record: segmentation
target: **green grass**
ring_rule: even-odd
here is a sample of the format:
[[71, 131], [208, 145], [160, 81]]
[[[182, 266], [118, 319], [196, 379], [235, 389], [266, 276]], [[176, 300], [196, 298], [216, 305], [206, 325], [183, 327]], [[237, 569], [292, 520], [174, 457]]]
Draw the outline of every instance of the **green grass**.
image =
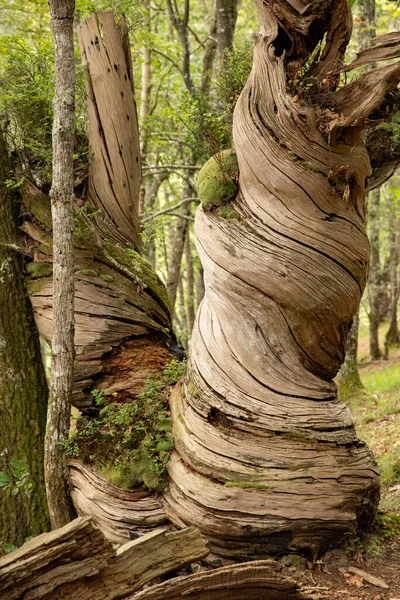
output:
[[397, 493], [389, 490], [400, 483], [400, 361], [392, 355], [391, 361], [379, 361], [361, 365], [360, 374], [365, 389], [346, 402], [352, 412], [359, 437], [368, 444], [375, 456], [381, 471], [382, 493], [381, 507], [386, 510], [400, 511], [400, 489]]

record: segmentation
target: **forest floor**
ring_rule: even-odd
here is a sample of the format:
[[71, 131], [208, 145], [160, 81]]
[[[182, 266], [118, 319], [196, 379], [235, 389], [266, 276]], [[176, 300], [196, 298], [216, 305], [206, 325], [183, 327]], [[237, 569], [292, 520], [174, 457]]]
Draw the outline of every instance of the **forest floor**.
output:
[[[380, 510], [375, 530], [364, 538], [349, 538], [343, 549], [330, 552], [318, 563], [313, 565], [298, 557], [297, 564], [287, 565], [289, 571], [316, 599], [343, 600], [400, 600], [400, 348], [391, 349], [389, 361], [367, 362], [368, 340], [366, 336], [361, 335], [359, 348], [360, 364], [360, 374], [365, 390], [347, 402], [353, 414], [359, 437], [367, 443], [374, 453], [381, 470], [382, 492]], [[354, 567], [374, 577], [382, 579], [389, 587], [385, 589], [370, 583], [359, 573], [351, 571]], [[290, 562], [290, 557], [286, 557], [283, 562]]]

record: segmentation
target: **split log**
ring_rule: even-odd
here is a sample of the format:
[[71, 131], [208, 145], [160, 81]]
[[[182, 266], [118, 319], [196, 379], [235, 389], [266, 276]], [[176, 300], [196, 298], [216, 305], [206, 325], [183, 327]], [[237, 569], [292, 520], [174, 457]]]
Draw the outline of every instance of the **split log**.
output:
[[0, 559], [0, 600], [16, 600], [20, 598], [27, 600], [41, 599], [45, 597], [53, 597], [54, 590], [64, 584], [94, 575], [101, 569], [106, 566], [114, 554], [112, 546], [104, 537], [100, 531], [94, 527], [91, 518], [79, 518], [60, 529], [38, 536], [15, 551]]
[[123, 17], [117, 27], [112, 11], [100, 11], [87, 18], [77, 30], [83, 65], [86, 71], [86, 88], [88, 99], [90, 150], [91, 156], [89, 175], [89, 197], [92, 204], [102, 211], [95, 218], [100, 231], [114, 241], [140, 248], [138, 207], [141, 181], [141, 171], [139, 141], [136, 106], [133, 95], [133, 79], [127, 27]]
[[134, 596], [135, 600], [177, 600], [183, 598], [190, 600], [261, 600], [261, 598], [268, 598], [268, 600], [306, 600], [311, 597], [301, 592], [297, 583], [281, 574], [281, 566], [276, 561], [255, 561], [221, 568], [211, 572], [204, 572], [185, 577], [176, 578], [141, 592]]
[[165, 531], [150, 533], [121, 547], [117, 552], [115, 557], [98, 575], [65, 585], [60, 588], [51, 596], [46, 596], [42, 600], [69, 600], [73, 598], [79, 598], [79, 600], [111, 600], [127, 597], [147, 583], [159, 576], [206, 557], [209, 551], [203, 538], [195, 528], [189, 528], [184, 530], [169, 533]]
[[143, 534], [164, 524], [168, 521], [160, 496], [142, 490], [130, 492], [122, 490], [109, 482], [97, 472], [77, 461], [71, 461], [69, 465], [70, 471], [71, 496], [75, 507], [79, 515], [92, 517], [95, 524], [112, 543], [124, 544], [130, 537], [130, 531], [134, 530], [135, 534]]
[[0, 600], [69, 600], [74, 597], [83, 600], [112, 600], [116, 598], [124, 598], [139, 589], [154, 578], [206, 557], [209, 551], [203, 538], [196, 529], [192, 528], [169, 533], [165, 530], [150, 533], [115, 550], [88, 518], [78, 518], [61, 529], [39, 536], [16, 551], [0, 559]]

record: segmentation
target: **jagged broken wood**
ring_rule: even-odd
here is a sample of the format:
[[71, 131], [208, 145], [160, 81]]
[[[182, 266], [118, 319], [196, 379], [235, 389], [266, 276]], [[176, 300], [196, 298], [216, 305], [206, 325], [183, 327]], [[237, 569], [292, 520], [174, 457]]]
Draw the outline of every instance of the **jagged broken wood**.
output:
[[87, 18], [77, 30], [83, 64], [86, 74], [85, 82], [88, 99], [90, 150], [91, 154], [89, 176], [89, 201], [102, 212], [95, 217], [99, 228], [109, 239], [125, 244], [133, 245], [138, 251], [140, 247], [139, 234], [139, 196], [141, 181], [141, 172], [139, 138], [136, 107], [133, 94], [134, 90], [131, 58], [127, 26], [123, 17], [117, 27], [112, 11], [100, 11]]
[[257, 561], [223, 567], [210, 572], [203, 572], [184, 577], [176, 578], [143, 591], [134, 596], [135, 600], [175, 600], [182, 598], [189, 600], [261, 600], [261, 598], [268, 598], [268, 600], [306, 600], [312, 597], [302, 592], [295, 580], [285, 577], [281, 572], [282, 568], [276, 561]]
[[68, 600], [75, 598], [82, 600], [111, 600], [128, 596], [156, 577], [206, 557], [209, 552], [204, 539], [195, 528], [172, 532], [164, 530], [150, 533], [138, 539], [125, 544], [115, 551], [110, 542], [106, 540], [100, 530], [94, 527], [90, 518], [79, 518], [62, 528], [36, 538], [0, 560], [0, 600]]
[[149, 493], [143, 490], [130, 492], [122, 490], [109, 482], [97, 472], [77, 461], [70, 461], [69, 465], [71, 496], [75, 507], [79, 515], [92, 517], [94, 523], [112, 543], [125, 544], [130, 538], [131, 531], [137, 534], [143, 534], [160, 527], [168, 521], [160, 494]]
[[106, 566], [115, 553], [110, 542], [106, 541], [99, 529], [94, 528], [90, 518], [79, 518], [60, 529], [40, 535], [13, 552], [0, 559], [0, 600], [17, 600], [22, 597], [26, 600], [34, 600], [44, 598], [66, 583], [91, 576]]

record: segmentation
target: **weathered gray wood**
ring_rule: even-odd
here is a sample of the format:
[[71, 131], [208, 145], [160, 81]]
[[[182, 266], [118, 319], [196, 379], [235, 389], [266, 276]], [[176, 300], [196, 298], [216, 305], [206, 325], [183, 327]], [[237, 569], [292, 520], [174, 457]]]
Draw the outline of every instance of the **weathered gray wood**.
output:
[[110, 239], [125, 244], [134, 245], [137, 250], [140, 246], [138, 210], [141, 175], [140, 155], [136, 108], [133, 96], [133, 80], [126, 24], [122, 20], [118, 29], [112, 11], [101, 11], [88, 17], [77, 30], [83, 63], [86, 70], [86, 88], [88, 96], [89, 126], [89, 135], [91, 155], [89, 181], [89, 197], [94, 206], [102, 210], [105, 218], [101, 215], [95, 218], [98, 226]]
[[168, 519], [164, 509], [160, 495], [143, 491], [127, 492], [113, 485], [95, 471], [77, 461], [70, 461], [69, 465], [71, 492], [71, 496], [78, 514], [92, 517], [94, 522], [108, 539], [114, 543], [126, 543], [130, 538], [129, 534], [131, 530], [137, 533], [142, 534], [159, 527], [166, 523]]
[[43, 600], [68, 600], [72, 598], [82, 600], [111, 600], [127, 597], [147, 583], [157, 577], [168, 572], [206, 557], [209, 552], [204, 539], [195, 528], [190, 528], [183, 530], [169, 533], [164, 531], [150, 533], [121, 547], [112, 561], [94, 577], [84, 579], [61, 587], [49, 597], [45, 596]]
[[111, 600], [128, 596], [156, 577], [206, 557], [209, 551], [203, 538], [196, 529], [192, 528], [171, 532], [164, 530], [151, 532], [134, 541], [129, 542], [115, 551], [110, 542], [106, 540], [100, 530], [94, 527], [90, 518], [78, 518], [61, 529], [39, 536], [0, 560], [0, 600], [69, 600], [73, 598], [81, 600]]
[[183, 598], [190, 600], [259, 600], [263, 599], [274, 600], [306, 600], [311, 597], [302, 593], [295, 581], [282, 575], [279, 563], [272, 561], [256, 561], [252, 562], [225, 567], [209, 572], [204, 572], [185, 577], [176, 578], [143, 591], [134, 596], [135, 600], [177, 600]]
[[[372, 169], [361, 133], [363, 123], [400, 79], [399, 62], [363, 75], [349, 86], [338, 87], [340, 70], [353, 25], [347, 0], [315, 0], [304, 9], [304, 2], [256, 0], [262, 28], [255, 41], [253, 69], [235, 107], [233, 133], [239, 171], [238, 192], [223, 212], [212, 206], [212, 197], [196, 213], [195, 240], [204, 270], [206, 292], [193, 329], [189, 367], [182, 389], [173, 393], [171, 405], [174, 425], [175, 448], [169, 463], [170, 487], [165, 495], [167, 513], [179, 524], [197, 525], [209, 539], [213, 551], [232, 557], [306, 547], [316, 556], [328, 542], [338, 543], [346, 532], [356, 532], [357, 521], [364, 526], [373, 520], [378, 501], [378, 469], [370, 452], [357, 438], [350, 412], [338, 399], [334, 378], [344, 357], [346, 337], [365, 286], [368, 271], [369, 245], [365, 229], [365, 182]], [[326, 32], [323, 50], [311, 68], [311, 82], [302, 80], [300, 66]], [[301, 79], [294, 91], [293, 74]]]
[[38, 600], [47, 596], [52, 597], [55, 589], [66, 583], [90, 576], [96, 573], [108, 563], [115, 553], [110, 542], [106, 541], [100, 530], [94, 527], [91, 518], [79, 518], [63, 527], [52, 532], [40, 535], [13, 552], [0, 559], [0, 600], [16, 600], [20, 598], [27, 600]]

